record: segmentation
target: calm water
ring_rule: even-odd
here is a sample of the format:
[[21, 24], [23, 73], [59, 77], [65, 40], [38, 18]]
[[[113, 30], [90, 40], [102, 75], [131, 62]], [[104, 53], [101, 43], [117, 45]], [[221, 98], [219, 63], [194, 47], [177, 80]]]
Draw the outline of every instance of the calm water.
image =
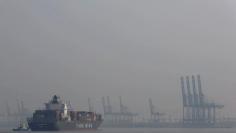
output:
[[[221, 128], [203, 129], [190, 129], [184, 128], [186, 129], [174, 128], [104, 128], [97, 131], [60, 131], [56, 133], [79, 133], [77, 132], [84, 133], [236, 133], [236, 128]], [[14, 133], [8, 129], [1, 129], [0, 133]], [[53, 132], [35, 132], [38, 133], [55, 133]], [[19, 132], [22, 133], [29, 133], [27, 132]]]

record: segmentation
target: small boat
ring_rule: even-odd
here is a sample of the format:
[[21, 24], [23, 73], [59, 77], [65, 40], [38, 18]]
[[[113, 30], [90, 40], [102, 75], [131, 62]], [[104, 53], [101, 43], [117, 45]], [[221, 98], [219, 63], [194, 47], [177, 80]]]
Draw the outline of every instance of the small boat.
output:
[[25, 125], [27, 124], [23, 123], [20, 123], [20, 124], [17, 128], [11, 129], [14, 131], [29, 131], [29, 127]]

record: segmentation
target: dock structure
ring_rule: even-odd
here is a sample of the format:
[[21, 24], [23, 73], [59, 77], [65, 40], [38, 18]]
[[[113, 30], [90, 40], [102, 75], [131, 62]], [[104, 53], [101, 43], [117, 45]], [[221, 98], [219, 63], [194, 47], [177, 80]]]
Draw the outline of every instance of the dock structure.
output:
[[[195, 76], [192, 76], [192, 84], [190, 84], [190, 80], [189, 76], [183, 77], [180, 78], [181, 87], [182, 91], [183, 107], [183, 125], [188, 127], [200, 127], [204, 126], [208, 127], [213, 126], [216, 124], [216, 110], [224, 107], [224, 105], [217, 104], [213, 102], [211, 103], [207, 101], [205, 95], [203, 94], [201, 82], [200, 75], [197, 75], [197, 86]], [[192, 86], [192, 90], [191, 88]]]
[[122, 99], [120, 95], [119, 98], [119, 106], [120, 104], [119, 111], [117, 112], [113, 111], [113, 109], [111, 105], [110, 98], [108, 95], [106, 100], [105, 99], [105, 97], [102, 97], [102, 102], [104, 113], [104, 117], [105, 121], [104, 122], [104, 126], [115, 127], [130, 127], [134, 126], [135, 122], [135, 117], [138, 115], [135, 113], [129, 112], [127, 106], [126, 106], [122, 103]]
[[150, 121], [151, 123], [155, 123], [158, 124], [159, 123], [160, 125], [160, 120], [161, 118], [160, 117], [166, 114], [158, 112], [155, 111], [155, 106], [154, 106], [151, 98], [148, 99], [150, 111]]

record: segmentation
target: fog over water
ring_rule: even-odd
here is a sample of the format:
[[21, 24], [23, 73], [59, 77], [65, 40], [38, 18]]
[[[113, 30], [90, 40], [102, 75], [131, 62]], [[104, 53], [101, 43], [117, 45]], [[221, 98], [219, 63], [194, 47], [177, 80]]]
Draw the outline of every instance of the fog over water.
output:
[[[69, 100], [77, 109], [87, 109], [87, 98], [90, 97], [95, 107], [97, 112], [102, 112], [101, 103], [101, 97], [109, 95], [114, 106], [118, 111], [118, 96], [122, 96], [124, 104], [128, 106], [130, 111], [146, 114], [149, 112], [147, 99], [151, 97], [158, 110], [180, 118], [182, 103], [179, 79], [182, 75], [201, 74], [203, 90], [210, 101], [214, 101], [226, 105], [221, 115], [236, 116], [235, 96], [236, 92], [236, 63], [235, 59], [236, 55], [236, 2], [232, 0], [180, 0], [176, 1], [164, 0], [129, 0], [125, 1], [99, 0], [95, 1], [91, 0], [26, 0], [22, 1], [16, 0], [0, 0], [0, 7], [0, 105], [5, 107], [5, 101], [9, 101], [11, 108], [16, 108], [16, 99], [24, 100], [26, 108], [33, 109], [37, 108], [47, 101], [54, 94], [60, 94], [64, 100]], [[5, 111], [1, 107], [0, 111]]]

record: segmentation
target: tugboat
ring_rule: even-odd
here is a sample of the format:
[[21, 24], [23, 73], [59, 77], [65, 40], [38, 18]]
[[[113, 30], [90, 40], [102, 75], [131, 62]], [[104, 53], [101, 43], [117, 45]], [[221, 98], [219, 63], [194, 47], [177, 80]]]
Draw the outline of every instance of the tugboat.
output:
[[20, 123], [18, 127], [11, 130], [16, 131], [28, 131], [29, 129], [28, 125], [27, 127], [25, 123]]
[[61, 101], [59, 96], [55, 95], [54, 95], [51, 100], [47, 103], [45, 103], [45, 109], [41, 110], [35, 110], [33, 114], [33, 117], [27, 119], [30, 130], [33, 131], [49, 131], [70, 130], [96, 130], [101, 124], [103, 120], [101, 114], [98, 114], [94, 112], [84, 111], [74, 111], [70, 108], [68, 108], [68, 104], [62, 101]]

